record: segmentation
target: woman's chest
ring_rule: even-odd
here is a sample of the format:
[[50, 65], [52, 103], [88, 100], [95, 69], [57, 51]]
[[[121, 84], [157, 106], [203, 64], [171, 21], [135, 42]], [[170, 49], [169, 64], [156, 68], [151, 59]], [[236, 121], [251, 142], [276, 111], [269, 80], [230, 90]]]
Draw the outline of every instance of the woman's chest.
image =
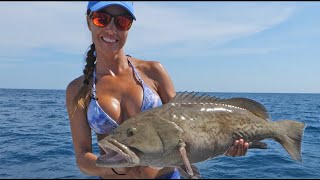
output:
[[144, 94], [144, 86], [140, 82], [132, 80], [124, 79], [105, 79], [96, 83], [96, 97], [100, 106], [103, 110], [105, 112], [119, 124], [125, 120], [131, 117], [140, 112], [143, 102]]

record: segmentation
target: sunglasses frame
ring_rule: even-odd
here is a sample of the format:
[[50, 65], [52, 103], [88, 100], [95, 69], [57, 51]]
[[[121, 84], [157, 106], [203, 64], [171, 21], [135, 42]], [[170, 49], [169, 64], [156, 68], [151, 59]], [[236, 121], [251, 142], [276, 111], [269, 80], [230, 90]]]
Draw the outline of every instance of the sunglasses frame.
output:
[[[93, 12], [91, 11], [89, 15], [89, 16], [92, 20], [93, 21], [93, 14], [95, 13], [98, 14], [105, 14], [110, 16], [111, 17], [110, 21], [103, 26], [99, 26], [94, 23], [94, 21], [93, 23], [95, 26], [103, 28], [103, 27], [107, 27], [111, 22], [113, 18], [114, 21], [114, 24], [117, 29], [117, 30], [122, 31], [126, 31], [130, 29], [132, 25], [133, 21], [133, 17], [129, 14], [126, 13], [118, 15], [113, 15], [109, 13], [102, 11]], [[121, 27], [118, 23], [116, 19], [118, 19], [116, 18], [120, 16], [125, 16], [130, 17], [131, 22], [129, 26], [124, 29], [119, 28]]]

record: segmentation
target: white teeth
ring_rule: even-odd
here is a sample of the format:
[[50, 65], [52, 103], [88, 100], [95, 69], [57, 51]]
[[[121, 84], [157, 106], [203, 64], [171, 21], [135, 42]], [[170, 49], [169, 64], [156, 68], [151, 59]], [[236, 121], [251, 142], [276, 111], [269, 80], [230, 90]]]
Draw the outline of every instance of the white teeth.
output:
[[113, 43], [117, 41], [115, 39], [111, 39], [106, 37], [103, 37], [102, 39], [107, 42], [109, 43]]

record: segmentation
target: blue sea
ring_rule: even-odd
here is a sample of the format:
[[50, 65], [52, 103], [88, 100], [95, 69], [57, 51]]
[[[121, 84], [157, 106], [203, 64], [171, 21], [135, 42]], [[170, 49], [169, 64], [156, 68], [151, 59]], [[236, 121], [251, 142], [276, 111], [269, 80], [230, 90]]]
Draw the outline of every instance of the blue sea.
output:
[[[97, 178], [82, 174], [79, 170], [76, 165], [68, 117], [65, 106], [65, 90], [38, 90], [16, 89], [0, 89], [0, 178], [65, 178], [69, 179], [78, 178]], [[320, 178], [320, 94], [252, 93], [210, 93], [211, 95], [222, 98], [235, 97], [244, 97], [256, 100], [263, 104], [268, 109], [273, 121], [277, 121], [283, 119], [291, 119], [303, 122], [307, 124], [303, 138], [302, 147], [302, 152], [303, 162], [293, 161], [281, 145], [272, 140], [264, 140], [268, 145], [269, 149], [250, 149], [244, 157], [234, 157], [220, 156], [211, 160], [196, 164], [200, 169], [203, 178], [316, 178]], [[95, 136], [93, 136], [94, 146], [94, 153], [98, 154], [97, 143]]]

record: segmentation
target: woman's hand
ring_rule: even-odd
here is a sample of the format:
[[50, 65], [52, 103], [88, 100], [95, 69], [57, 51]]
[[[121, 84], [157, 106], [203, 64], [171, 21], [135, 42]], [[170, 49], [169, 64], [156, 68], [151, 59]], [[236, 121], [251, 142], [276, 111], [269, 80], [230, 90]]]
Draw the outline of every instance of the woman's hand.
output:
[[234, 156], [232, 157], [239, 156], [244, 156], [246, 153], [249, 147], [249, 143], [248, 142], [244, 142], [243, 138], [238, 140], [237, 139], [234, 143], [225, 154], [227, 156]]

